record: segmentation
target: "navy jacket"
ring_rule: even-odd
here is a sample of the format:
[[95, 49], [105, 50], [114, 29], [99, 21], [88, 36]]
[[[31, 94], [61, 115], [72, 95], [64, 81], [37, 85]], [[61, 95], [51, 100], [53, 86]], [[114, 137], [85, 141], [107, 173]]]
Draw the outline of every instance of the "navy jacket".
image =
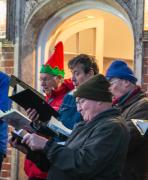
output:
[[81, 115], [77, 110], [75, 97], [73, 95], [73, 91], [72, 91], [66, 95], [65, 96], [63, 100], [63, 102], [59, 110], [60, 117], [59, 118], [60, 120], [67, 128], [72, 129], [73, 129], [74, 125], [76, 124], [82, 120], [82, 116]]
[[[0, 110], [4, 111], [4, 112], [10, 109], [11, 105], [11, 102], [9, 98], [8, 99], [8, 94], [9, 80], [9, 76], [2, 72], [0, 72]], [[0, 153], [5, 154], [6, 152], [7, 146], [8, 130], [8, 125], [2, 121], [0, 119]]]

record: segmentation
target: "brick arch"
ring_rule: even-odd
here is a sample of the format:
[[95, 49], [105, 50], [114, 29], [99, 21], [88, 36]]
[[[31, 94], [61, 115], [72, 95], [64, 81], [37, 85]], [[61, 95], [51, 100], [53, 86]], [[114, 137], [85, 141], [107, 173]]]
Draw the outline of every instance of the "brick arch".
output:
[[[39, 36], [41, 31], [46, 23], [49, 19], [52, 19], [57, 26], [58, 28], [58, 26], [62, 20], [63, 20], [61, 16], [57, 15], [65, 9], [65, 13], [71, 7], [75, 8], [78, 4], [84, 5], [86, 9], [90, 9], [90, 3], [100, 3], [104, 4], [104, 8], [108, 6], [108, 11], [110, 11], [110, 8], [114, 8], [115, 11], [120, 12], [120, 17], [125, 19], [129, 25], [129, 27], [133, 33], [135, 41], [135, 71], [139, 79], [140, 83], [142, 79], [142, 38], [141, 40], [142, 34], [142, 22], [143, 16], [141, 12], [139, 11], [143, 8], [142, 4], [143, 0], [137, 1], [135, 5], [135, 0], [128, 2], [129, 1], [119, 0], [115, 0], [117, 1], [112, 0], [108, 1], [109, 0], [84, 1], [80, 0], [68, 0], [70, 1], [62, 0], [47, 0], [42, 3], [39, 4], [39, 5], [29, 16], [25, 23], [24, 30], [22, 38], [21, 61], [20, 66], [20, 75], [24, 80], [33, 85], [35, 85], [34, 80], [34, 76], [35, 78], [37, 68], [36, 63], [36, 58], [39, 54], [36, 54], [36, 50], [37, 40]], [[139, 7], [141, 9], [137, 11], [136, 11]], [[80, 10], [78, 7], [77, 11], [79, 11]], [[76, 11], [74, 12], [71, 11], [71, 13], [75, 13]], [[69, 12], [69, 16], [72, 15]], [[68, 16], [64, 18], [68, 18]], [[46, 43], [46, 38], [45, 41]]]

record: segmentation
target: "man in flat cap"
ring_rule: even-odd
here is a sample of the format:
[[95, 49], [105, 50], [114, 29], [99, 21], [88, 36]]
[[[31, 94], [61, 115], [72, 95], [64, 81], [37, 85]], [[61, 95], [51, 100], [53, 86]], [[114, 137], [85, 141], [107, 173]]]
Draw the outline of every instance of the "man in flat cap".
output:
[[32, 154], [32, 158], [36, 151], [41, 151], [40, 155], [43, 154], [42, 160], [36, 159], [36, 164], [43, 168], [46, 166], [49, 170], [48, 175], [48, 180], [106, 180], [119, 180], [121, 176], [122, 171], [126, 157], [128, 146], [129, 135], [126, 127], [120, 115], [120, 112], [116, 109], [112, 108], [112, 99], [111, 94], [109, 90], [109, 83], [103, 75], [97, 75], [92, 78], [83, 84], [78, 87], [78, 88], [74, 93], [74, 95], [77, 99], [77, 106], [85, 121], [79, 123], [75, 128], [64, 146], [51, 140], [48, 140], [35, 134], [26, 134], [22, 142], [27, 144], [33, 152]]

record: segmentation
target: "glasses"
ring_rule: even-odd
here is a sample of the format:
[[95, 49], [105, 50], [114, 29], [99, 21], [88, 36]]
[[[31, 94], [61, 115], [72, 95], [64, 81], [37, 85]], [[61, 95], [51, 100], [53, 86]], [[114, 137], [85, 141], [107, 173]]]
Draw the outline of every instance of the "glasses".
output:
[[121, 79], [114, 79], [109, 81], [110, 83], [110, 85], [112, 85], [120, 80]]
[[40, 79], [40, 82], [44, 82], [47, 83], [51, 81], [52, 81], [55, 76], [50, 76], [50, 78], [46, 78]]
[[78, 99], [76, 99], [76, 104], [79, 104], [80, 105], [84, 103], [86, 99], [82, 98]]

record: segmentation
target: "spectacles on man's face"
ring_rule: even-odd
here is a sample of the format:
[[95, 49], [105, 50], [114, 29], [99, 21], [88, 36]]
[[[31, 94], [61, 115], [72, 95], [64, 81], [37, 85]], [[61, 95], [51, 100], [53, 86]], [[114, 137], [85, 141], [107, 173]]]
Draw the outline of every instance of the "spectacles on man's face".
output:
[[76, 98], [76, 104], [79, 104], [80, 105], [84, 103], [86, 99], [84, 98]]
[[40, 78], [40, 82], [44, 82], [47, 83], [51, 81], [52, 81], [55, 76], [52, 76], [48, 77]]
[[108, 82], [110, 82], [110, 85], [112, 85], [118, 82], [120, 79], [112, 79]]

